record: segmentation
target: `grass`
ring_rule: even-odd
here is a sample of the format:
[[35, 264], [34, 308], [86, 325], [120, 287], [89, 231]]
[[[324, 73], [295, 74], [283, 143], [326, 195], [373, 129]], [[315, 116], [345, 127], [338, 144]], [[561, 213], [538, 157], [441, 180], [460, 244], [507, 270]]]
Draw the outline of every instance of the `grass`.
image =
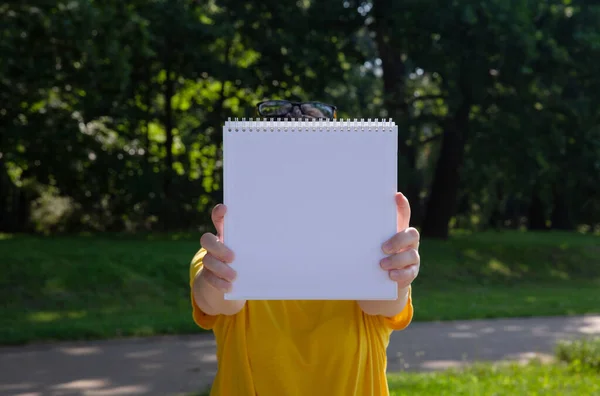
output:
[[[466, 396], [474, 395], [483, 396], [518, 395], [570, 395], [574, 396], [600, 394], [600, 338], [587, 339], [560, 343], [556, 352], [557, 361], [549, 364], [533, 361], [526, 364], [501, 362], [497, 363], [477, 363], [464, 368], [426, 373], [393, 373], [388, 375], [388, 384], [391, 396], [439, 395]], [[189, 396], [208, 396], [210, 391], [203, 391]]]
[[[3, 270], [0, 277], [0, 344], [12, 344], [43, 340], [85, 339], [199, 332], [191, 318], [188, 283], [188, 268], [191, 257], [199, 247], [198, 235], [174, 234], [129, 236], [117, 235], [42, 237], [18, 235], [0, 235], [0, 256]], [[414, 287], [415, 321], [578, 314], [599, 312], [597, 291], [600, 284], [600, 240], [598, 236], [567, 233], [486, 232], [456, 235], [448, 241], [423, 240], [421, 246], [422, 269]]]
[[559, 343], [555, 353], [557, 359], [548, 365], [537, 361], [532, 361], [526, 364], [512, 363], [476, 363], [465, 368], [429, 373], [405, 373], [388, 375], [388, 382], [391, 396], [418, 395], [478, 395], [482, 396], [511, 395], [588, 395], [600, 393], [600, 337]]
[[594, 338], [576, 340], [562, 341], [558, 343], [556, 352], [557, 358], [561, 361], [569, 363], [576, 367], [588, 368], [596, 371], [600, 374], [600, 337], [596, 337]]
[[[425, 396], [436, 395], [469, 396], [473, 395], [482, 396], [521, 395], [549, 395], [574, 396], [598, 394], [600, 387], [599, 373], [591, 370], [576, 370], [565, 364], [544, 364], [536, 362], [532, 362], [525, 365], [515, 363], [499, 365], [489, 364], [477, 364], [461, 370], [450, 370], [441, 372], [425, 373], [400, 373], [388, 375], [388, 380], [390, 396]], [[203, 391], [189, 396], [209, 396], [209, 391]]]
[[420, 395], [476, 395], [480, 396], [515, 395], [570, 395], [574, 396], [595, 394], [600, 391], [599, 373], [591, 370], [577, 370], [565, 364], [544, 364], [537, 362], [532, 362], [525, 365], [515, 363], [499, 365], [489, 364], [477, 364], [462, 370], [450, 370], [445, 372], [429, 373], [406, 373], [389, 375], [388, 380], [391, 396]]

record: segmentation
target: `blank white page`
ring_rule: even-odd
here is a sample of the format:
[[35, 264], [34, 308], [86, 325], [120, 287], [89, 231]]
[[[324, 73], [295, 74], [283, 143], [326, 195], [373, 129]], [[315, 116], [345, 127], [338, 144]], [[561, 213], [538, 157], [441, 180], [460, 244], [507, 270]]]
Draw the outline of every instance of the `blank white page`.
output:
[[340, 300], [397, 299], [397, 287], [378, 263], [385, 256], [380, 246], [396, 233], [397, 219], [395, 196], [397, 189], [397, 126], [391, 121], [289, 121], [260, 121], [227, 121], [223, 129], [224, 181], [224, 203], [227, 207], [224, 225], [224, 243], [235, 252], [235, 260], [231, 265], [238, 273], [231, 292], [224, 297], [230, 300]]

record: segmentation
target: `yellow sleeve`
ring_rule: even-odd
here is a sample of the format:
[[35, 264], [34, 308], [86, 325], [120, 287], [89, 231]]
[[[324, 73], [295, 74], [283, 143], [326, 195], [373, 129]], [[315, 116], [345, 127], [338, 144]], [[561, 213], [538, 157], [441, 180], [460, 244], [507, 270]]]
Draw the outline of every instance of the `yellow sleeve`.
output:
[[207, 330], [212, 330], [219, 316], [208, 315], [199, 308], [195, 301], [193, 294], [193, 283], [196, 276], [203, 266], [203, 259], [206, 254], [206, 250], [202, 247], [192, 259], [190, 267], [190, 293], [193, 319], [198, 326]]
[[384, 323], [387, 328], [391, 330], [402, 330], [406, 328], [411, 323], [413, 316], [412, 291], [412, 286], [409, 286], [408, 298], [407, 303], [402, 311], [393, 317], [382, 317]]

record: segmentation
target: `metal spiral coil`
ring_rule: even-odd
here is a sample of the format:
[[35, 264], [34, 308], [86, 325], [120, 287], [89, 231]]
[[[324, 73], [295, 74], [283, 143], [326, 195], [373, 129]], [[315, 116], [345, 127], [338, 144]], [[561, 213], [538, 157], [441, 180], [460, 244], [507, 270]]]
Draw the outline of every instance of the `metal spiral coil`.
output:
[[254, 133], [261, 132], [303, 132], [307, 133], [319, 131], [332, 132], [393, 132], [397, 131], [397, 126], [392, 119], [385, 120], [383, 119], [336, 119], [332, 120], [328, 119], [315, 119], [299, 120], [284, 118], [250, 118], [248, 119], [228, 118], [224, 125], [224, 132]]

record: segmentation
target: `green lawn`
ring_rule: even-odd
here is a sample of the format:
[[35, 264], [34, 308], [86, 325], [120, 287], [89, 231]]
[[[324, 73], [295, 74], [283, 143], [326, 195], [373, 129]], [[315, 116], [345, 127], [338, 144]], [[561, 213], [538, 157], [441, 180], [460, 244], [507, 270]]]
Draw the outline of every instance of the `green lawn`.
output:
[[594, 337], [584, 340], [560, 342], [556, 347], [554, 363], [545, 364], [535, 361], [525, 364], [501, 362], [497, 363], [478, 363], [462, 368], [430, 373], [404, 373], [387, 375], [391, 396], [426, 395], [476, 395], [481, 396], [514, 395], [570, 395], [574, 396], [600, 394], [600, 338]]
[[[188, 269], [190, 258], [198, 248], [199, 235], [176, 234], [167, 236], [123, 236], [119, 235], [52, 237], [0, 235], [0, 258], [3, 270], [0, 279], [0, 343], [20, 343], [39, 340], [96, 338], [190, 332], [199, 331], [191, 320], [188, 283]], [[415, 321], [571, 314], [599, 312], [597, 291], [600, 284], [600, 237], [573, 233], [552, 233], [489, 232], [457, 235], [447, 242], [424, 240], [421, 245], [422, 269], [414, 287]]]
[[569, 395], [576, 396], [597, 394], [600, 390], [600, 384], [599, 373], [591, 370], [575, 370], [566, 365], [560, 364], [549, 364], [532, 363], [525, 365], [513, 363], [505, 365], [478, 364], [461, 371], [454, 370], [432, 373], [406, 373], [389, 375], [388, 380], [391, 396], [436, 395], [492, 396], [505, 395]]
[[[587, 369], [579, 370], [569, 365], [563, 364], [543, 364], [535, 362], [524, 365], [514, 363], [508, 364], [476, 364], [465, 369], [426, 373], [400, 373], [388, 375], [388, 383], [391, 396], [473, 396], [501, 396], [526, 395], [530, 396], [545, 395], [578, 396], [599, 394], [600, 390], [599, 372]], [[203, 391], [189, 396], [208, 396], [210, 391]]]
[[[572, 396], [600, 394], [600, 337], [591, 337], [583, 340], [559, 342], [555, 351], [555, 360], [550, 363], [543, 363], [534, 360], [526, 364], [521, 364], [513, 362], [477, 363], [462, 368], [426, 373], [405, 372], [388, 374], [388, 383], [391, 396], [438, 395], [488, 396], [519, 395], [561, 395]], [[205, 390], [188, 396], [208, 396], [211, 390]]]

